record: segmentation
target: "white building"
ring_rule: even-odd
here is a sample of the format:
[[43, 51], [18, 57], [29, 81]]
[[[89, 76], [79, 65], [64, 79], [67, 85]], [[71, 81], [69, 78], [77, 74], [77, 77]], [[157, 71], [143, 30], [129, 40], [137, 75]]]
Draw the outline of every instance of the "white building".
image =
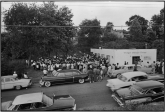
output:
[[142, 60], [144, 65], [148, 64], [146, 63], [149, 62], [149, 64], [153, 63], [154, 60], [155, 62], [157, 58], [156, 53], [157, 55], [157, 50], [155, 49], [91, 49], [91, 51], [92, 53], [102, 57], [108, 58], [108, 59], [110, 63], [111, 64], [115, 64], [119, 63], [119, 65], [124, 65], [126, 60], [126, 63], [127, 61], [129, 65], [130, 65], [134, 64], [135, 60], [140, 59]]

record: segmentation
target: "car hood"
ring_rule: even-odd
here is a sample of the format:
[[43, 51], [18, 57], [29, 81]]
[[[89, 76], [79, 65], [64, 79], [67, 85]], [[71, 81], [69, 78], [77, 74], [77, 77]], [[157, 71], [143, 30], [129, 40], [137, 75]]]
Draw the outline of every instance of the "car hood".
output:
[[2, 102], [2, 103], [1, 106], [2, 104], [1, 110], [6, 110], [11, 106], [12, 102], [13, 101], [5, 101], [7, 102]]
[[131, 97], [136, 95], [128, 88], [122, 88], [124, 89], [120, 89], [116, 90], [116, 92], [119, 96], [123, 98], [126, 98]]
[[73, 98], [69, 95], [57, 95], [59, 96], [54, 96], [53, 100], [54, 98], [54, 102], [53, 107], [56, 108], [64, 108], [73, 107], [75, 104], [75, 99]]

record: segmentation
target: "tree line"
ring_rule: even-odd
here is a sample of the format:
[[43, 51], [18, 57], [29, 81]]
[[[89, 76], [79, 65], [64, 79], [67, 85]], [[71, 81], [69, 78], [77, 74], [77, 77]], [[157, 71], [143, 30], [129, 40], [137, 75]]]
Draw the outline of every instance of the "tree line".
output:
[[[34, 3], [30, 4], [24, 3], [13, 3], [9, 10], [4, 11], [4, 21], [6, 32], [1, 33], [1, 41], [2, 47], [1, 49], [2, 59], [8, 60], [23, 59], [32, 59], [40, 57], [48, 57], [52, 55], [61, 56], [65, 57], [68, 55], [83, 53], [90, 53], [90, 48], [97, 48], [99, 47], [113, 49], [122, 49], [133, 48], [142, 49], [146, 47], [150, 49], [155, 47], [157, 50], [159, 60], [164, 58], [164, 31], [163, 27], [164, 9], [160, 9], [160, 14], [156, 14], [151, 17], [151, 24], [149, 27], [149, 21], [142, 17], [138, 15], [134, 15], [125, 23], [129, 27], [127, 31], [123, 30], [124, 38], [121, 38], [112, 32], [114, 28], [113, 22], [107, 22], [106, 27], [102, 28], [98, 19], [91, 19], [93, 20], [86, 19], [82, 21], [78, 27], [74, 27], [72, 19], [74, 15], [68, 7], [64, 6], [60, 8], [53, 2], [43, 2], [42, 6]], [[51, 27], [52, 26], [64, 26], [62, 27]], [[36, 27], [40, 25], [42, 27]], [[97, 27], [91, 27], [93, 26], [99, 26]], [[50, 27], [45, 27], [49, 25]]]

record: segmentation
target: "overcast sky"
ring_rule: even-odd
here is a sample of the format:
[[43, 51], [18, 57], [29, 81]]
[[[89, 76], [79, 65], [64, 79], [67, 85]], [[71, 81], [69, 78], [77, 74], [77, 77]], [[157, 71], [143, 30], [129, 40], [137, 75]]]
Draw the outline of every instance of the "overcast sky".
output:
[[[127, 29], [125, 22], [128, 21], [131, 16], [135, 15], [139, 15], [150, 21], [152, 16], [155, 14], [159, 14], [161, 9], [164, 7], [164, 3], [162, 2], [109, 2], [105, 1], [103, 2], [56, 2], [56, 4], [60, 7], [65, 5], [65, 6], [69, 7], [70, 10], [71, 8], [73, 15], [74, 15], [72, 20], [73, 20], [74, 25], [77, 26], [85, 19], [93, 19], [98, 18], [96, 19], [100, 20], [101, 26], [105, 26], [107, 22], [111, 22], [115, 25], [113, 26], [124, 26], [122, 27], [114, 27], [114, 29]], [[11, 2], [2, 2], [1, 6], [2, 10], [1, 11], [5, 10], [4, 9], [8, 10], [10, 8], [11, 4]], [[41, 4], [41, 2], [39, 3], [38, 1], [38, 4]]]

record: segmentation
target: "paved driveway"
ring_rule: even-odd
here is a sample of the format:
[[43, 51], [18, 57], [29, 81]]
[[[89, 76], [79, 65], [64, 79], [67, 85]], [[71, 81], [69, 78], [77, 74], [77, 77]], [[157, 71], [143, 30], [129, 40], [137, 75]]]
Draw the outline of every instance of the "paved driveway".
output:
[[1, 100], [2, 102], [12, 100], [18, 95], [27, 93], [38, 92], [43, 92], [49, 95], [50, 97], [54, 93], [57, 95], [61, 95], [68, 94], [75, 98], [76, 99], [77, 109], [80, 110], [112, 110], [112, 108], [117, 107], [118, 107], [118, 105], [111, 97], [111, 91], [105, 86], [107, 81], [106, 80], [108, 79], [105, 79], [101, 82], [89, 83], [89, 82], [82, 84], [74, 83], [76, 84], [58, 85], [52, 86], [48, 88], [44, 87], [39, 87], [39, 84], [34, 84], [31, 88], [20, 90], [9, 90], [3, 91], [1, 92], [2, 100]]

